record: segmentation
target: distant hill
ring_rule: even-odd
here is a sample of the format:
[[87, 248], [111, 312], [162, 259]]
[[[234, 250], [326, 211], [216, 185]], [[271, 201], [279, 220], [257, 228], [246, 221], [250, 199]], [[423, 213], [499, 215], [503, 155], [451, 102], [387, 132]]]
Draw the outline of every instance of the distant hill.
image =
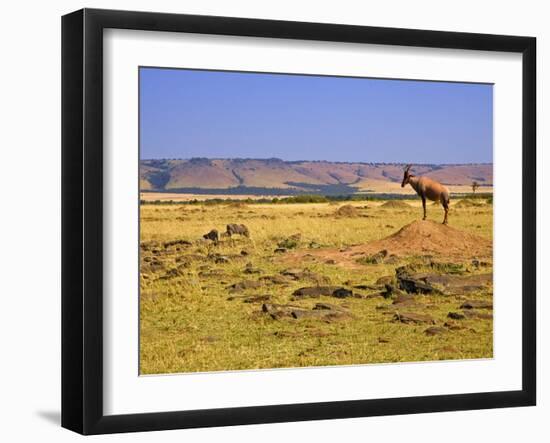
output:
[[[184, 160], [177, 159], [141, 160], [140, 165], [140, 186], [142, 191], [159, 191], [172, 192], [260, 194], [273, 195], [308, 193], [341, 194], [372, 191], [386, 187], [397, 188], [402, 180], [404, 164], [358, 163], [346, 163], [319, 161], [307, 161], [289, 162], [278, 159], [217, 159], [193, 158]], [[419, 175], [426, 175], [447, 185], [460, 186], [470, 186], [473, 181], [477, 181], [480, 186], [493, 186], [493, 164], [468, 164], [436, 165], [413, 165], [412, 172]]]

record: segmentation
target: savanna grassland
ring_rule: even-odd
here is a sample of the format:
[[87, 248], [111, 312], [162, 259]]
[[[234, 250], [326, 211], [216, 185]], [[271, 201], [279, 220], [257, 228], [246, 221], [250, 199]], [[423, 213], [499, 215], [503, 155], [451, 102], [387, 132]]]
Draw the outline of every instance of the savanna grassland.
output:
[[[428, 221], [422, 222], [420, 201], [416, 199], [393, 204], [371, 201], [347, 203], [262, 204], [258, 203], [174, 204], [141, 204], [140, 351], [140, 373], [145, 374], [358, 364], [455, 359], [491, 358], [493, 353], [492, 286], [492, 204], [484, 199], [452, 201], [449, 227], [440, 224], [443, 214], [441, 207], [428, 205]], [[224, 233], [228, 223], [245, 224], [251, 235], [220, 236], [219, 243], [202, 237], [213, 228]]]

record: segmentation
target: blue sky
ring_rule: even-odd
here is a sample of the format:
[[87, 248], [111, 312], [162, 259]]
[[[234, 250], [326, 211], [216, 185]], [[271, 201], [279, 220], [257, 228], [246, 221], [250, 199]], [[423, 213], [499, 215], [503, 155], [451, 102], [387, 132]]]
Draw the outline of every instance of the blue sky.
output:
[[465, 163], [492, 162], [493, 102], [493, 85], [420, 81], [246, 73], [149, 68], [140, 68], [140, 146], [142, 159], [207, 157], [212, 158], [280, 158], [284, 160], [320, 160], [350, 162]]

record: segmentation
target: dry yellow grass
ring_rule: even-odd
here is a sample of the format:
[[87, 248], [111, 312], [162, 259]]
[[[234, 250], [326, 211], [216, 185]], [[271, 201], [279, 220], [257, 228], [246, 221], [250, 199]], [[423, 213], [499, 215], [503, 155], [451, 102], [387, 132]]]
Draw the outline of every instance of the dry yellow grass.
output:
[[[311, 285], [310, 281], [290, 280], [285, 284], [271, 284], [261, 277], [277, 276], [291, 265], [286, 260], [286, 255], [273, 252], [291, 236], [301, 234], [294, 250], [305, 252], [299, 267], [329, 280], [332, 285], [344, 286], [373, 285], [380, 277], [394, 275], [396, 266], [419, 261], [413, 250], [410, 257], [391, 264], [383, 263], [349, 267], [336, 266], [307, 253], [322, 248], [344, 248], [385, 238], [405, 225], [421, 218], [421, 203], [417, 199], [408, 201], [410, 208], [380, 208], [382, 202], [352, 203], [359, 216], [343, 217], [334, 215], [336, 207], [330, 204], [248, 204], [241, 208], [230, 205], [141, 205], [142, 266], [140, 312], [140, 369], [143, 374], [312, 366], [492, 357], [492, 319], [466, 319], [458, 322], [460, 328], [435, 336], [425, 335], [426, 325], [410, 325], [391, 321], [393, 309], [382, 306], [391, 303], [379, 297], [369, 299], [325, 297], [291, 301], [292, 292], [299, 287]], [[271, 303], [294, 304], [308, 310], [320, 301], [342, 306], [354, 315], [352, 320], [328, 323], [317, 319], [293, 320], [275, 320], [261, 312], [261, 303], [244, 303], [240, 296], [269, 295]], [[492, 241], [492, 204], [483, 206], [451, 209], [449, 225]], [[430, 315], [439, 327], [448, 321], [447, 314], [456, 310], [465, 297], [428, 295], [417, 298], [420, 305], [414, 310]], [[201, 236], [213, 228], [223, 232], [227, 223], [243, 223], [250, 229], [251, 237], [224, 238], [216, 245]], [[244, 280], [258, 281], [258, 287], [230, 294], [229, 286]], [[443, 214], [441, 208], [429, 206], [428, 218], [439, 223]], [[472, 299], [491, 301], [492, 292], [482, 291], [467, 296]], [[463, 267], [471, 273], [492, 271], [492, 264], [488, 263], [482, 271], [465, 262]], [[373, 292], [366, 289], [353, 289], [363, 295]], [[216, 261], [219, 256], [228, 257], [228, 261]]]

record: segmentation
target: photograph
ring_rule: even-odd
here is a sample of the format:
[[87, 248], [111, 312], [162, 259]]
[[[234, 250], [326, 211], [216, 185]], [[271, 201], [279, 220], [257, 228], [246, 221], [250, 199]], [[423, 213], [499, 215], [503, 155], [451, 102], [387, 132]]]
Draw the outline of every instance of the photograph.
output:
[[493, 359], [493, 84], [406, 79], [335, 76], [300, 73], [250, 72], [139, 66], [139, 375], [252, 370], [261, 370], [482, 359]]

